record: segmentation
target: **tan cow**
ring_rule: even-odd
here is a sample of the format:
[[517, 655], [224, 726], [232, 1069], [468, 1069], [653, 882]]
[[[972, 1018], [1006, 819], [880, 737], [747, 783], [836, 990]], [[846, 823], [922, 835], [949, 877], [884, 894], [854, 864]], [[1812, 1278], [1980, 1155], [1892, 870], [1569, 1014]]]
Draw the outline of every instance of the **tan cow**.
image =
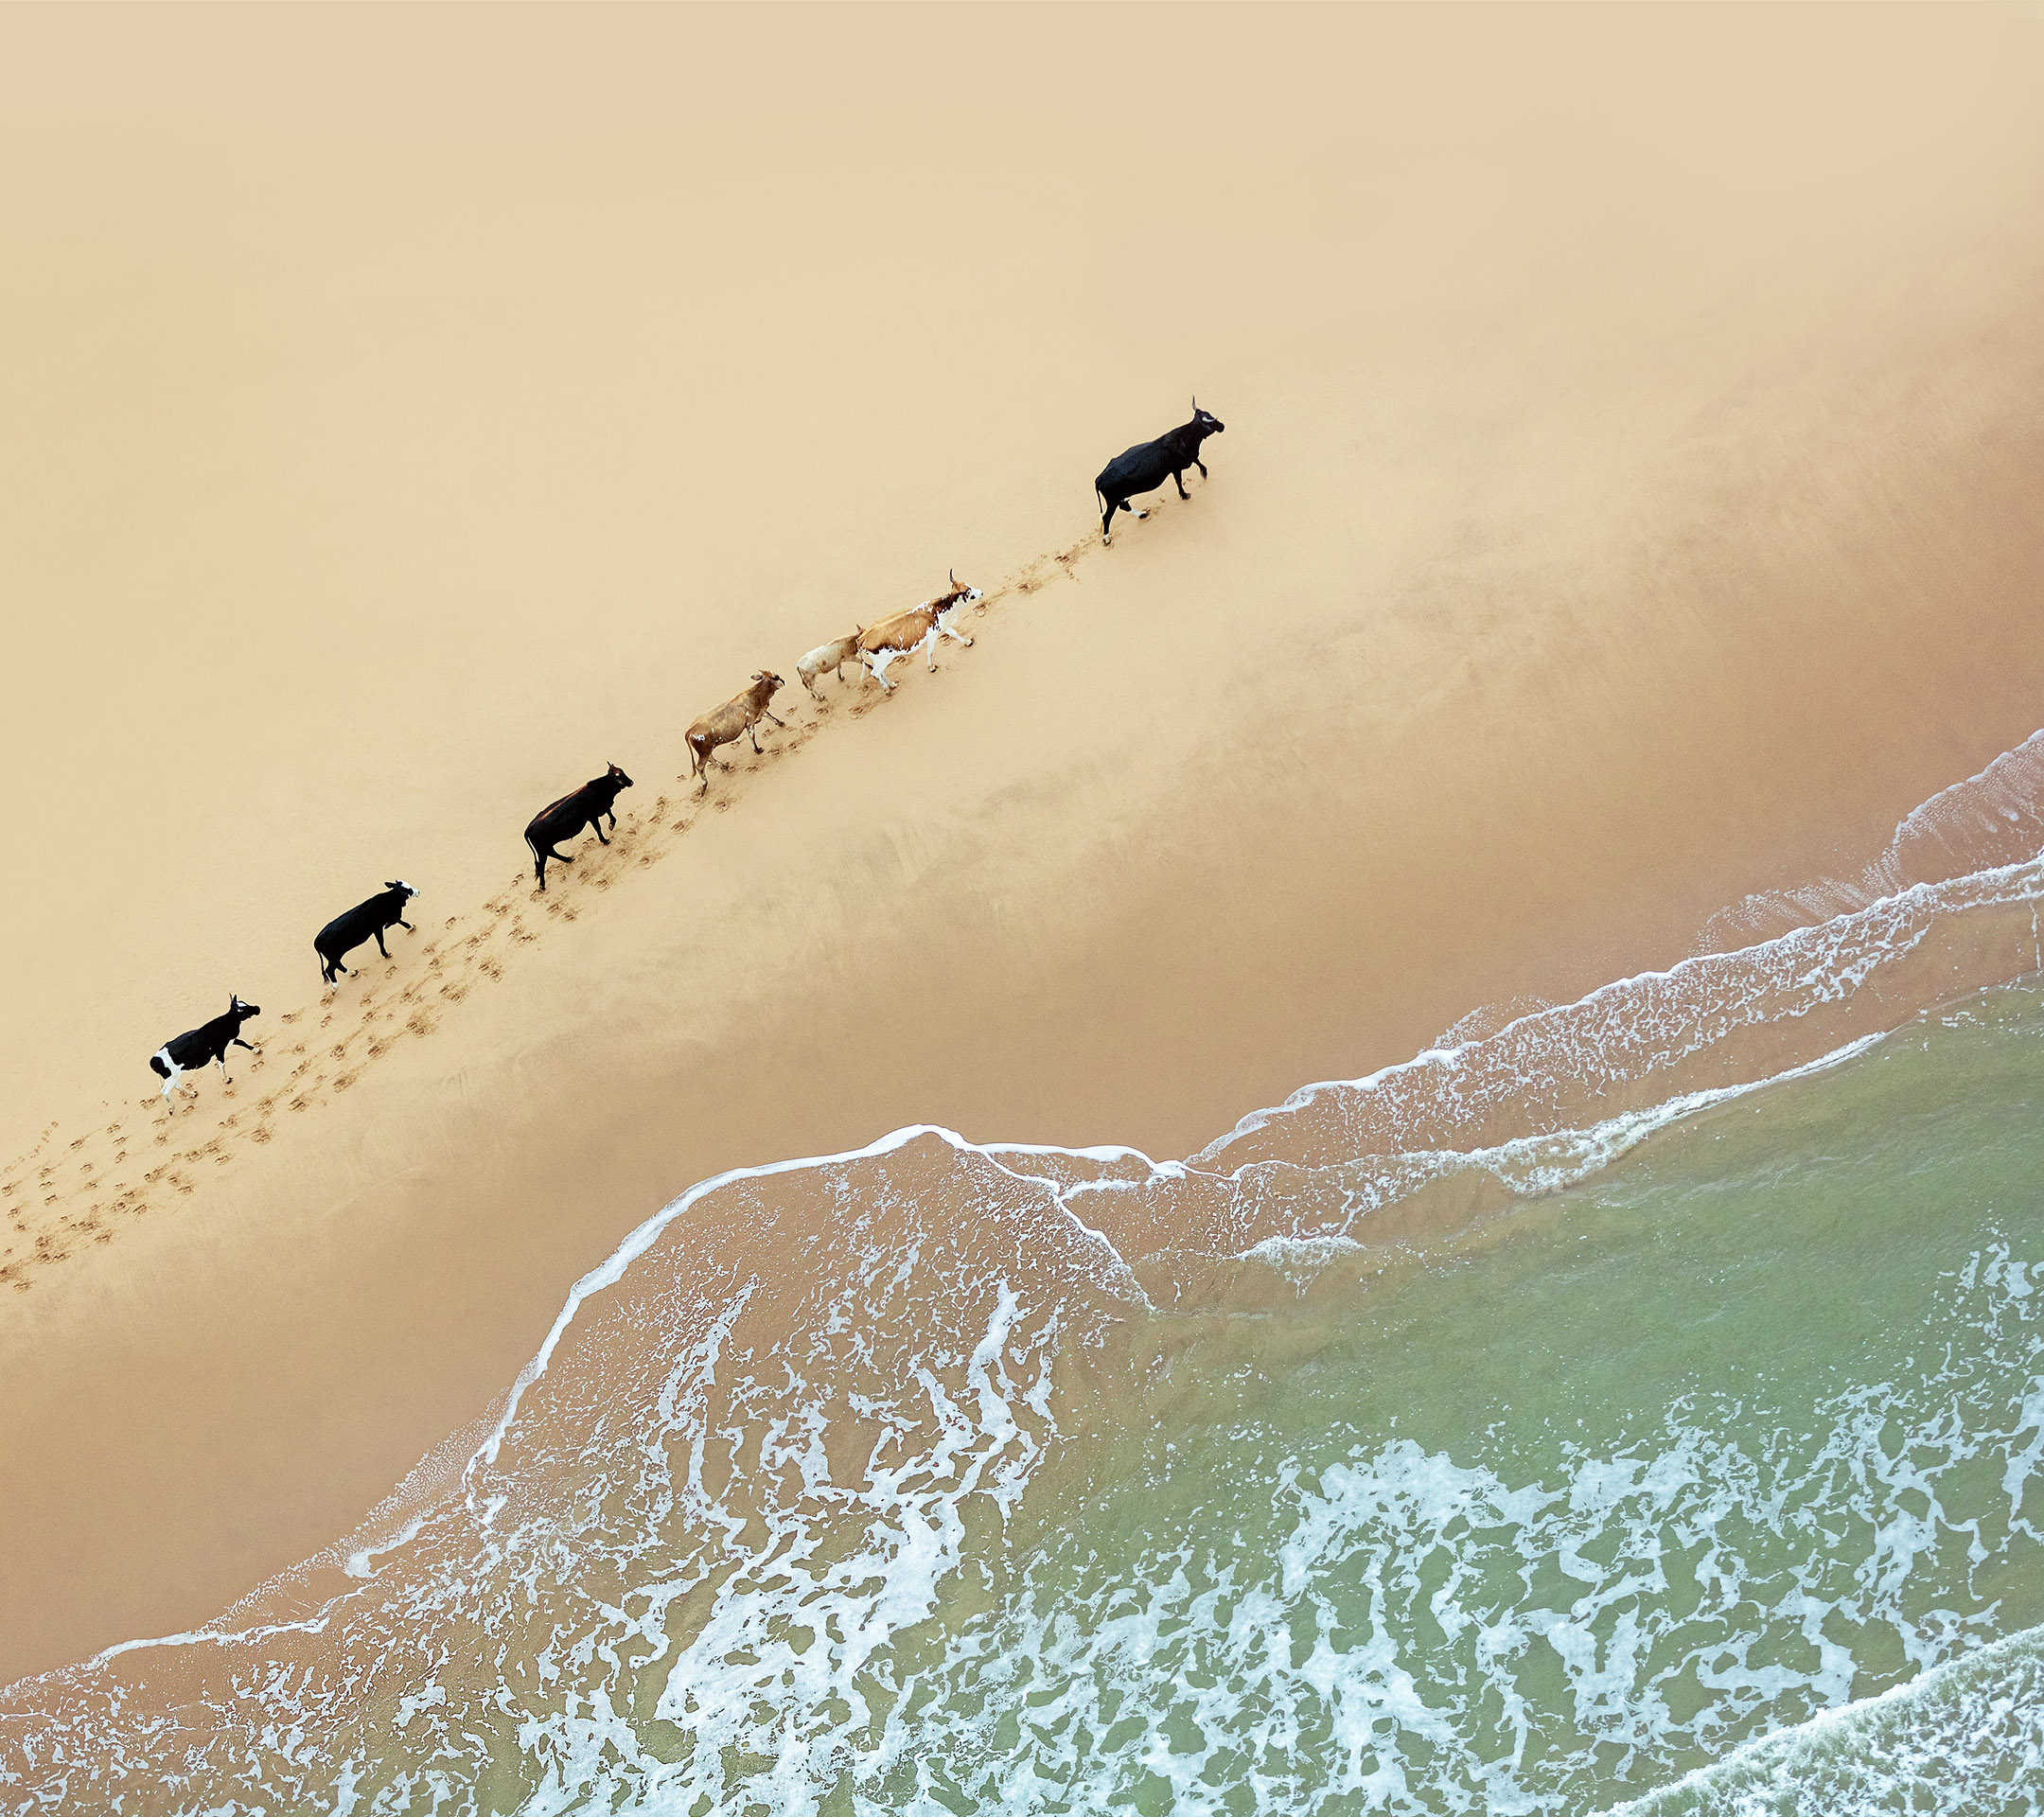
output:
[[820, 698], [816, 684], [821, 673], [831, 672], [842, 682], [841, 667], [847, 661], [855, 663], [860, 653], [859, 643], [865, 627], [855, 626], [854, 633], [834, 640], [810, 651], [797, 662], [798, 679], [813, 697]]
[[781, 678], [769, 671], [754, 672], [750, 685], [726, 703], [695, 721], [685, 735], [692, 761], [691, 777], [700, 774], [700, 789], [707, 790], [714, 749], [749, 733], [755, 752], [760, 752], [755, 727], [761, 714], [784, 728], [784, 723], [770, 712], [767, 704], [776, 690], [784, 685]]
[[980, 600], [982, 591], [958, 584], [954, 571], [950, 571], [951, 591], [923, 605], [879, 622], [859, 635], [858, 650], [867, 660], [869, 673], [890, 692], [892, 686], [885, 680], [885, 670], [893, 658], [923, 645], [931, 672], [935, 670], [934, 650], [940, 634], [970, 646], [974, 640], [952, 629], [943, 619], [954, 608]]

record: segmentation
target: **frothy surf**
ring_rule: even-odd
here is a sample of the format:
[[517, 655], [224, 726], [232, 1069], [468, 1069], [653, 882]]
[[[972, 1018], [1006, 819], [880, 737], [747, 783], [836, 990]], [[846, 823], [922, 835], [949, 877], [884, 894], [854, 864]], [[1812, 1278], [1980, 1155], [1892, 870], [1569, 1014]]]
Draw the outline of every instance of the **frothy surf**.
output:
[[1745, 1745], [1723, 1762], [1691, 1773], [1672, 1787], [1613, 1808], [1615, 1817], [1771, 1817], [1781, 1811], [1870, 1812], [1903, 1808], [1940, 1817], [2014, 1817], [2044, 1808], [2044, 1626], [2003, 1639], [1904, 1684]]
[[[1493, 1212], [1596, 1179], [1656, 1134], [1843, 1076], [1928, 1007], [2044, 965], [2044, 733], [1906, 818], [1876, 873], [1894, 888], [1738, 950], [1702, 954], [1359, 1080], [1311, 1085], [1179, 1164], [1123, 1150], [980, 1145], [937, 1127], [906, 1128], [856, 1152], [733, 1172], [684, 1193], [574, 1287], [541, 1349], [482, 1429], [429, 1458], [361, 1530], [202, 1633], [134, 1643], [14, 1687], [0, 1721], [0, 1783], [22, 1808], [921, 1811], [1077, 1808], [1574, 1811], [1663, 1784], [1642, 1809], [1763, 1810], [1802, 1786], [1875, 1786], [1869, 1750], [1948, 1746], [2017, 1788], [2037, 1783], [2035, 1721], [2008, 1702], [2038, 1670], [2035, 1637], [2006, 1638], [2037, 1573], [2044, 1417], [2035, 1226], [1989, 1230], [1924, 1286], [1916, 1325], [1818, 1391], [1641, 1390], [1603, 1437], [1476, 1427], [1446, 1439], [1356, 1416], [1385, 1373], [1385, 1352], [1363, 1359], [1336, 1420], [1201, 1421], [1186, 1410], [1226, 1396], [1240, 1334], [1326, 1360], [1358, 1338], [1357, 1292], [1398, 1256], [1442, 1257]], [[1307, 1378], [1259, 1367], [1279, 1401]], [[1204, 1458], [1195, 1483], [1169, 1463], [1180, 1445]], [[1474, 1315], [1445, 1301], [1433, 1334]]]

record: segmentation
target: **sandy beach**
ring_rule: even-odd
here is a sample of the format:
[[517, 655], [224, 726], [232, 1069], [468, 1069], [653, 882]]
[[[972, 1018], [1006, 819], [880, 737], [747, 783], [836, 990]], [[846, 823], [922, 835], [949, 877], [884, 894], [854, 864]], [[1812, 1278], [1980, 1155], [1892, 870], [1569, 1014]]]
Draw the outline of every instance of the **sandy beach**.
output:
[[[488, 13], [96, 11], [0, 18], [0, 210], [10, 247], [0, 553], [9, 629], [0, 748], [21, 804], [0, 979], [0, 1681], [199, 1622], [339, 1536], [508, 1386], [576, 1279], [654, 1208], [719, 1169], [852, 1147], [910, 1121], [993, 1138], [1189, 1152], [1297, 1085], [1401, 1060], [1485, 1005], [1555, 1001], [1684, 955], [1726, 904], [1865, 863], [1909, 809], [2043, 725], [2044, 26], [2006, 13]], [[897, 690], [794, 683], [803, 649], [939, 591], [949, 569], [986, 593], [936, 661], [896, 662]], [[1109, 455], [1186, 417], [1193, 393], [1228, 426], [1188, 487], [1101, 546], [1089, 482]], [[534, 893], [519, 834], [537, 808], [615, 760], [633, 775], [615, 838]], [[265, 1052], [167, 1115], [146, 1059], [239, 992]], [[417, 885], [417, 927], [328, 997], [309, 945], [322, 922], [394, 876]], [[697, 802], [681, 732], [764, 664], [788, 679], [773, 729]]]

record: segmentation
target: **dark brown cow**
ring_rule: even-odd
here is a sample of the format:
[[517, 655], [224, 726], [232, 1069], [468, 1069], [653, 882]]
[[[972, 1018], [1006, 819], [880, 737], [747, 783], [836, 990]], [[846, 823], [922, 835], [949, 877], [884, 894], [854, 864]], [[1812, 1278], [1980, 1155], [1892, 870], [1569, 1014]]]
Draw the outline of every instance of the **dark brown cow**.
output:
[[[1111, 542], [1111, 522], [1117, 511], [1133, 511], [1129, 498], [1160, 487], [1167, 478], [1174, 480], [1180, 499], [1189, 500], [1183, 485], [1183, 471], [1187, 466], [1197, 466], [1204, 480], [1208, 474], [1199, 452], [1206, 437], [1225, 431], [1225, 424], [1199, 406], [1193, 398], [1193, 418], [1153, 441], [1132, 447], [1110, 462], [1096, 479], [1096, 493], [1102, 509], [1102, 542]], [[1148, 516], [1147, 510], [1134, 513], [1139, 520]]]
[[545, 870], [549, 859], [567, 865], [571, 859], [554, 848], [559, 841], [592, 827], [602, 844], [608, 844], [602, 822], [607, 816], [613, 830], [616, 825], [614, 801], [620, 790], [633, 785], [631, 779], [613, 762], [606, 773], [547, 806], [528, 824], [524, 838], [535, 857], [536, 874], [540, 891], [545, 891]]

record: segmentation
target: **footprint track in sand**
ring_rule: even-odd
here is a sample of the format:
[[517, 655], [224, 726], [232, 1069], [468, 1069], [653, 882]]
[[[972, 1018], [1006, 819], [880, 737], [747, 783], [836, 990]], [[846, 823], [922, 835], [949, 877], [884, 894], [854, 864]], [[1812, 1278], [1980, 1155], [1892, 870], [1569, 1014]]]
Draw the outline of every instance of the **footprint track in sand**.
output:
[[[548, 925], [574, 923], [619, 882], [659, 863], [711, 813], [725, 815], [742, 801], [755, 777], [837, 724], [863, 717], [892, 698], [877, 688], [844, 683], [820, 700], [796, 705], [783, 732], [743, 762], [722, 766], [707, 799], [678, 774], [677, 795], [658, 794], [642, 813], [624, 813], [608, 843], [586, 842], [551, 894], [534, 889], [524, 869], [473, 908], [450, 915], [411, 953], [394, 945], [389, 963], [351, 991], [351, 978], [274, 1014], [277, 1028], [306, 1035], [279, 1052], [294, 1061], [283, 1085], [249, 1103], [236, 1084], [166, 1104], [154, 1089], [141, 1100], [150, 1149], [165, 1150], [176, 1133], [180, 1146], [145, 1172], [115, 1180], [137, 1136], [116, 1120], [69, 1139], [49, 1120], [26, 1149], [0, 1170], [0, 1192], [20, 1243], [0, 1252], [0, 1280], [26, 1292], [44, 1269], [59, 1264], [82, 1243], [80, 1214], [102, 1221], [89, 1231], [96, 1244], [113, 1239], [106, 1217], [137, 1218], [191, 1195], [199, 1184], [181, 1170], [209, 1164], [208, 1179], [229, 1173], [238, 1156], [276, 1140], [275, 1115], [311, 1112], [354, 1085], [402, 1040], [428, 1038], [480, 980], [502, 981], [513, 955], [539, 941]], [[1077, 566], [1097, 544], [1089, 538], [1029, 563], [993, 589], [972, 610], [981, 620], [1001, 600], [1024, 600], [1060, 573], [1077, 582]], [[59, 1179], [56, 1164], [41, 1158], [57, 1143], [77, 1167]], [[324, 1045], [326, 1067], [308, 1051], [308, 1041]], [[534, 904], [545, 910], [538, 919], [523, 912]]]

